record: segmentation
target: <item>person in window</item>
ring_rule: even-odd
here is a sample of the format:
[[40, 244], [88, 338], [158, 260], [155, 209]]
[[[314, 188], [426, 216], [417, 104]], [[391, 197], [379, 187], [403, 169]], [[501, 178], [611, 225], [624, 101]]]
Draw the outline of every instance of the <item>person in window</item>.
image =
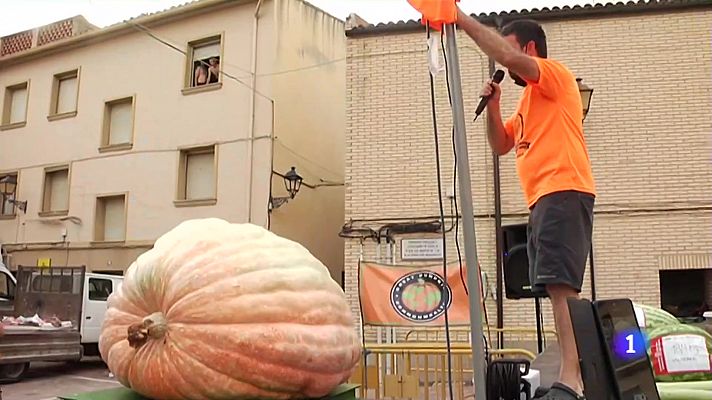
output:
[[194, 76], [194, 86], [206, 85], [208, 78], [208, 68], [201, 62], [202, 63], [198, 63], [195, 69]]
[[219, 62], [218, 58], [213, 57], [209, 59], [209, 61], [210, 67], [208, 68], [209, 76], [209, 83], [215, 83], [219, 82], [219, 77], [220, 69]]

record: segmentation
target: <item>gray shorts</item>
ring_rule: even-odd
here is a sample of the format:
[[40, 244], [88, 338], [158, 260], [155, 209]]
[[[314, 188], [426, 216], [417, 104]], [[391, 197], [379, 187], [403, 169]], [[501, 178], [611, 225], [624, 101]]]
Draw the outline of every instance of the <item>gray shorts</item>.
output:
[[529, 274], [533, 292], [539, 294], [544, 293], [548, 284], [563, 284], [581, 292], [586, 264], [591, 244], [593, 223], [594, 195], [576, 191], [562, 191], [546, 195], [539, 199], [530, 211], [527, 233], [528, 241]]

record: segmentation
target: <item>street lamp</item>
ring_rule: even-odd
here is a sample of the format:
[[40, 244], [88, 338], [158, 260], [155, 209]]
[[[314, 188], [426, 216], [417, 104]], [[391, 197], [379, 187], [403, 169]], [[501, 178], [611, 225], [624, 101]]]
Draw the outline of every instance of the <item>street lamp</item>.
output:
[[583, 120], [585, 120], [590, 108], [591, 99], [592, 97], [593, 89], [582, 82], [582, 78], [576, 78], [576, 82], [577, 82], [582, 102], [583, 108]]
[[8, 175], [0, 179], [0, 193], [5, 197], [8, 202], [14, 205], [25, 213], [26, 213], [27, 201], [19, 201], [12, 199], [6, 198], [14, 195], [16, 191], [17, 183], [16, 177], [12, 175]]
[[296, 171], [295, 167], [292, 166], [289, 172], [283, 175], [275, 173], [283, 178], [286, 191], [289, 193], [289, 196], [283, 197], [270, 197], [270, 210], [278, 208], [282, 205], [287, 202], [291, 199], [294, 199], [301, 187], [303, 179]]
[[292, 166], [290, 171], [287, 172], [284, 177], [285, 188], [290, 195], [290, 198], [293, 199], [298, 192], [301, 186], [303, 180], [301, 176], [298, 175], [294, 167]]

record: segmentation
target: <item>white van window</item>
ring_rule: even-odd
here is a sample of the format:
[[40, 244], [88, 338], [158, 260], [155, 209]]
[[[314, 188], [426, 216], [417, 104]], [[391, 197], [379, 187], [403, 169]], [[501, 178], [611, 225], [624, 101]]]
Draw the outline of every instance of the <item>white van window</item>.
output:
[[90, 300], [101, 301], [106, 301], [113, 290], [113, 286], [112, 281], [108, 279], [90, 278], [89, 281], [89, 291], [88, 295]]
[[5, 273], [0, 273], [0, 297], [10, 298], [8, 279], [8, 277]]

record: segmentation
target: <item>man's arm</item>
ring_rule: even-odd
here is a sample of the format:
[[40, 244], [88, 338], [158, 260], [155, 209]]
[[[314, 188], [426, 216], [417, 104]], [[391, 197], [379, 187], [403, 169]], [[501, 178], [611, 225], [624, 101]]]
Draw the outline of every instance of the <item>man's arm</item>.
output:
[[523, 78], [534, 82], [538, 82], [540, 74], [539, 68], [537, 62], [530, 56], [513, 48], [503, 37], [494, 30], [480, 23], [458, 8], [458, 16], [457, 25], [465, 31], [487, 55], [499, 63]]
[[493, 102], [495, 101], [489, 103], [487, 108], [488, 118], [488, 128], [489, 126], [487, 137], [491, 148], [497, 155], [502, 156], [508, 153], [514, 146], [514, 142], [511, 136], [507, 135], [504, 125], [502, 121], [500, 106], [499, 102]]

